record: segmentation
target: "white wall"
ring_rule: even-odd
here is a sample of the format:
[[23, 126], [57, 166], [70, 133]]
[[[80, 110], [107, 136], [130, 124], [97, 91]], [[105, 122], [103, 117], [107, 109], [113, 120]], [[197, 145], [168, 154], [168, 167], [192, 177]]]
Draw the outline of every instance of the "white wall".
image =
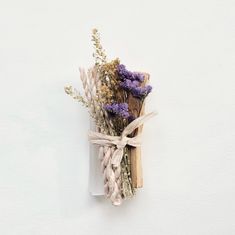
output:
[[[235, 134], [235, 15], [235, 4], [233, 0], [165, 1], [113, 1], [43, 0], [39, 1], [21, 0], [0, 1], [0, 7], [0, 163], [0, 235], [91, 235], [95, 234], [176, 235], [235, 235], [235, 229], [235, 172], [235, 148], [234, 144]], [[91, 197], [88, 193], [88, 150], [87, 133], [89, 125], [87, 111], [64, 94], [63, 86], [69, 84], [82, 88], [79, 79], [78, 66], [88, 67], [93, 64], [90, 32], [93, 27], [99, 28], [109, 58], [119, 57], [129, 69], [150, 72], [154, 91], [148, 98], [148, 110], [158, 110], [159, 116], [145, 125], [143, 150], [144, 188], [140, 190], [134, 200], [125, 202], [123, 206], [118, 208], [111, 206], [107, 201]]]

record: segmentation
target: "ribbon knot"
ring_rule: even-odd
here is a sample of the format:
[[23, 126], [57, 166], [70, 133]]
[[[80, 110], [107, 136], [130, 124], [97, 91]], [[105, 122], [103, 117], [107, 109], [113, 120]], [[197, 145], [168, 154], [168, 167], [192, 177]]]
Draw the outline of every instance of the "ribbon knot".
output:
[[113, 141], [114, 146], [115, 144], [117, 148], [117, 149], [121, 149], [125, 147], [128, 143], [128, 138], [125, 136], [124, 136], [119, 139], [121, 140]]
[[111, 162], [115, 167], [119, 166], [120, 163], [122, 159], [124, 153], [124, 149], [126, 145], [129, 145], [135, 147], [139, 147], [141, 144], [141, 139], [140, 135], [139, 135], [132, 137], [126, 137], [129, 135], [137, 128], [142, 125], [143, 125], [143, 123], [157, 114], [156, 112], [152, 112], [145, 115], [139, 117], [133, 121], [126, 127], [125, 128], [122, 133], [121, 136], [112, 136], [104, 134], [98, 132], [90, 131], [88, 135], [91, 143], [96, 144], [102, 146], [107, 146], [112, 147], [110, 146], [115, 146], [116, 148], [112, 156]]

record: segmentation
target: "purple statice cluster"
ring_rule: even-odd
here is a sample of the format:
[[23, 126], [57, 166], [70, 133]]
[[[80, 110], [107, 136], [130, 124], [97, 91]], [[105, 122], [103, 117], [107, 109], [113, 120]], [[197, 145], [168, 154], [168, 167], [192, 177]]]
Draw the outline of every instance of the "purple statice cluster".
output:
[[144, 75], [140, 73], [128, 71], [125, 66], [126, 65], [120, 64], [119, 64], [117, 68], [118, 73], [122, 80], [126, 80], [127, 79], [132, 81], [136, 81], [143, 82], [144, 80]]
[[104, 105], [104, 109], [112, 116], [117, 116], [128, 119], [130, 116], [128, 109], [128, 104], [126, 103], [112, 103], [114, 104], [110, 104]]
[[121, 64], [117, 66], [117, 71], [121, 79], [120, 87], [127, 91], [131, 92], [132, 95], [137, 98], [141, 99], [146, 97], [152, 90], [152, 86], [149, 85], [141, 87], [141, 82], [145, 81], [144, 80], [144, 76], [143, 74], [129, 71], [126, 69], [125, 65]]

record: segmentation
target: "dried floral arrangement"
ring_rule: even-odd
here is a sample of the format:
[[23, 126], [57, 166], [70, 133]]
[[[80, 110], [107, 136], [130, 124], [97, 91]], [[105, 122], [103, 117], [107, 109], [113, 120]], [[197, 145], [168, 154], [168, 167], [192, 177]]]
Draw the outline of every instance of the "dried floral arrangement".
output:
[[121, 205], [124, 199], [132, 198], [135, 193], [137, 188], [141, 188], [143, 185], [140, 150], [141, 140], [140, 136], [144, 122], [155, 115], [155, 111], [145, 115], [144, 108], [145, 99], [152, 90], [152, 86], [148, 85], [150, 75], [146, 73], [134, 72], [127, 70], [126, 66], [120, 63], [119, 59], [107, 61], [107, 57], [100, 41], [99, 33], [97, 29], [92, 29], [92, 40], [95, 51], [93, 55], [95, 61], [95, 65], [87, 71], [80, 68], [80, 76], [85, 94], [83, 95], [71, 86], [65, 87], [65, 92], [74, 99], [82, 103], [88, 110], [96, 125], [96, 129], [89, 132], [89, 138], [90, 142], [99, 146], [99, 151], [97, 154], [100, 161], [104, 184], [104, 193], [107, 199], [111, 201], [113, 205]]

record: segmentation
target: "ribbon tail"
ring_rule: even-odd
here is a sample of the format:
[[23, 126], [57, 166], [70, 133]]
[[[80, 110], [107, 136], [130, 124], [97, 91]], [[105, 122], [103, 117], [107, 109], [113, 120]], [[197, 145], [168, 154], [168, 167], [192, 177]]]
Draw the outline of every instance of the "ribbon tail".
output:
[[126, 127], [122, 133], [122, 136], [127, 136], [133, 132], [134, 130], [140, 126], [149, 119], [155, 116], [156, 114], [157, 116], [157, 112], [153, 112], [149, 113], [139, 117], [133, 121]]

